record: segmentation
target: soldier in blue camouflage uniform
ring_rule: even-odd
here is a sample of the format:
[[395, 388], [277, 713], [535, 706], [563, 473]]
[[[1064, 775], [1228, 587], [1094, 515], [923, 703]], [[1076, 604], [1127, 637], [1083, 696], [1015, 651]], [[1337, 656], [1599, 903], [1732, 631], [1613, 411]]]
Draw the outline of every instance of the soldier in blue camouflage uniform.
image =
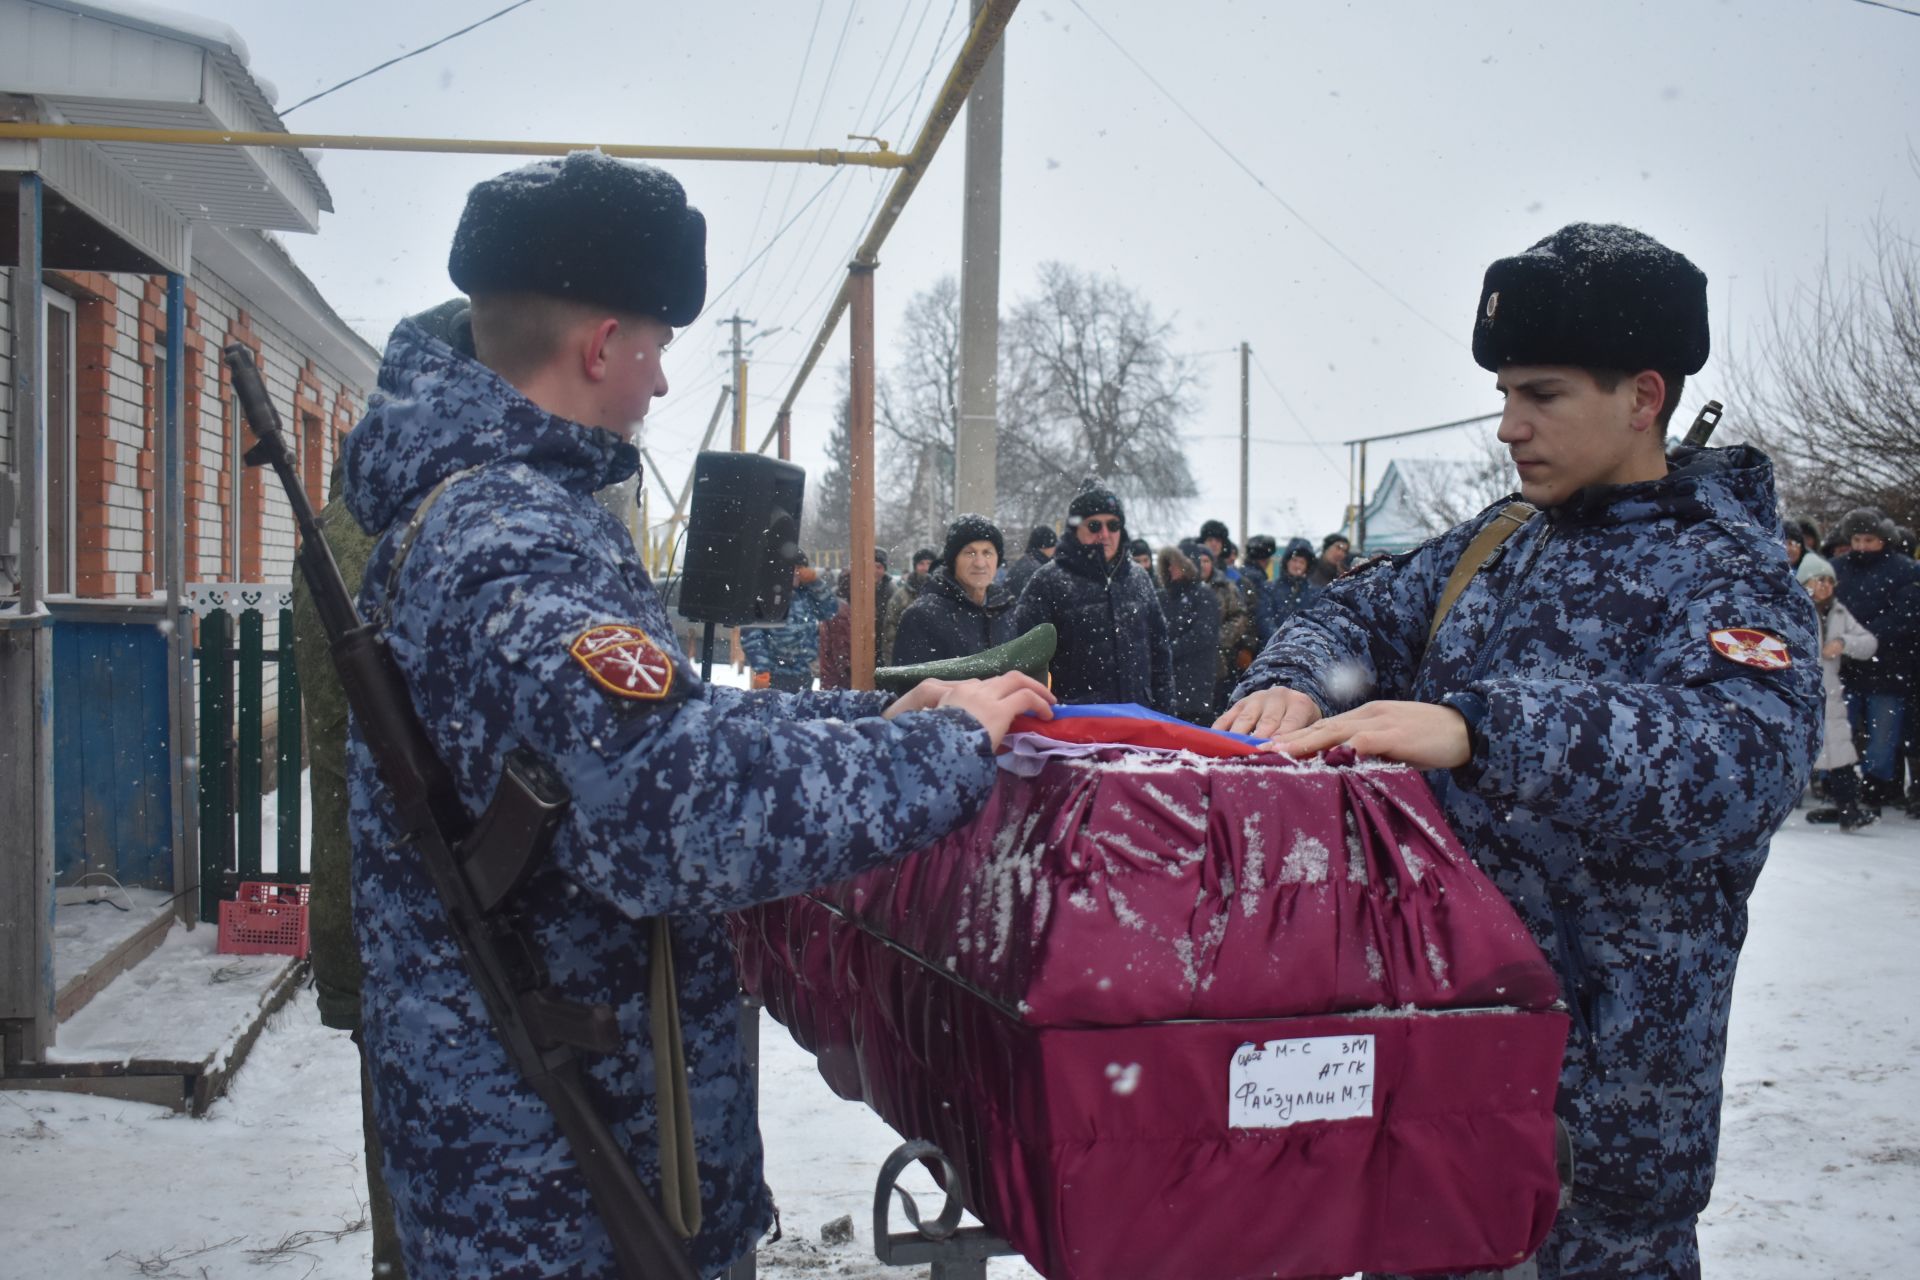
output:
[[1521, 495], [1539, 509], [1468, 585], [1429, 642], [1428, 631], [1448, 575], [1505, 502], [1407, 554], [1377, 560], [1335, 583], [1270, 641], [1220, 722], [1304, 754], [1339, 743], [1423, 767], [1458, 835], [1514, 905], [1557, 969], [1573, 1021], [1557, 1106], [1575, 1148], [1573, 1196], [1536, 1258], [1540, 1278], [1697, 1276], [1696, 1218], [1712, 1191], [1731, 985], [1747, 922], [1746, 903], [1774, 834], [1805, 784], [1820, 737], [1821, 687], [1815, 615], [1785, 564], [1769, 462], [1750, 448], [1663, 450], [1664, 431], [1683, 378], [1703, 365], [1708, 343], [1705, 278], [1688, 260], [1636, 231], [1577, 224], [1488, 269], [1473, 346], [1507, 398], [1500, 434], [1517, 464]]
[[[586, 1059], [594, 1101], [647, 1188], [660, 1185], [648, 994], [650, 916], [670, 917], [704, 1225], [686, 1247], [697, 1271], [711, 1277], [749, 1249], [773, 1218], [762, 1176], [754, 1086], [737, 1039], [737, 985], [720, 913], [838, 879], [932, 840], [969, 818], [991, 791], [994, 745], [1015, 713], [1045, 710], [1047, 694], [1025, 678], [924, 687], [892, 704], [874, 693], [750, 694], [704, 685], [674, 643], [665, 611], [624, 530], [590, 495], [636, 472], [632, 434], [653, 396], [666, 392], [659, 347], [699, 311], [704, 294], [704, 223], [666, 173], [584, 153], [523, 168], [474, 188], [455, 240], [450, 274], [472, 298], [470, 353], [455, 303], [397, 326], [386, 351], [375, 401], [346, 444], [346, 498], [358, 523], [378, 536], [359, 604], [384, 627], [421, 719], [473, 812], [493, 793], [505, 753], [526, 745], [556, 770], [572, 791], [571, 815], [551, 855], [513, 902], [562, 999], [612, 1006], [623, 1038], [620, 1052]], [[564, 1139], [496, 1041], [421, 861], [400, 841], [388, 796], [355, 725], [350, 764], [356, 923], [365, 968], [363, 1014], [374, 1099], [410, 1277], [608, 1276], [613, 1256]], [[397, 575], [392, 573], [398, 532], [442, 484]]]
[[794, 589], [786, 623], [774, 626], [743, 628], [740, 633], [742, 649], [755, 674], [755, 685], [791, 692], [809, 690], [817, 671], [820, 642], [820, 625], [835, 616], [837, 604], [833, 591], [803, 556], [794, 573]]

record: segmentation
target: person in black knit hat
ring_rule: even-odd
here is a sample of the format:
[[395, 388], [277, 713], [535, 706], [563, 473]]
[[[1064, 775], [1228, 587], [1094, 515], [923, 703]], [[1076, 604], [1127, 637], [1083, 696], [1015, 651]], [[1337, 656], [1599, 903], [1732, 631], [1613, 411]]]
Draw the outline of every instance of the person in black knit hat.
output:
[[1058, 539], [1054, 529], [1047, 525], [1037, 525], [1029, 532], [1024, 555], [1007, 568], [1004, 585], [1017, 602], [1027, 582], [1038, 569], [1053, 559], [1057, 549]]
[[893, 587], [882, 615], [881, 637], [876, 653], [876, 665], [891, 665], [901, 618], [919, 596], [940, 560], [939, 552], [929, 547], [921, 547], [914, 551], [911, 563], [913, 569]]
[[893, 653], [895, 666], [968, 656], [1014, 639], [1013, 598], [996, 579], [1004, 549], [1002, 533], [996, 524], [977, 514], [963, 514], [950, 525], [939, 565], [928, 578], [916, 600], [902, 613]]
[[1090, 479], [1068, 506], [1067, 535], [1056, 558], [1029, 578], [1016, 610], [1015, 634], [1021, 634], [1042, 623], [1052, 622], [1058, 630], [1058, 645], [1051, 667], [1053, 693], [1062, 701], [1081, 703], [1135, 703], [1162, 711], [1173, 704], [1172, 663], [1167, 626], [1152, 579], [1124, 551], [1127, 538], [1123, 505], [1116, 492]]

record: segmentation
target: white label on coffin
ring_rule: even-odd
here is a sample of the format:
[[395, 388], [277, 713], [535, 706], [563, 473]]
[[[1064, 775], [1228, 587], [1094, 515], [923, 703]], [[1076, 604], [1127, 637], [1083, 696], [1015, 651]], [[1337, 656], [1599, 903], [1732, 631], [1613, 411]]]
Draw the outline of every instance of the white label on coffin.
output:
[[1313, 1037], [1269, 1041], [1262, 1045], [1245, 1043], [1234, 1052], [1229, 1070], [1228, 1121], [1231, 1128], [1278, 1128], [1306, 1122], [1373, 1116], [1375, 1036], [1369, 1035]]

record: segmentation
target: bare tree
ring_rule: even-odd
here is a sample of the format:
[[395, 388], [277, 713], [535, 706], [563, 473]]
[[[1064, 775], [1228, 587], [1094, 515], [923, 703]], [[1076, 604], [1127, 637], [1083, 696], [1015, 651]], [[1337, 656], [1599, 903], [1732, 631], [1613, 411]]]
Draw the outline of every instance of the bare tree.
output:
[[[953, 516], [954, 457], [958, 435], [959, 315], [958, 285], [952, 276], [945, 276], [911, 299], [903, 319], [898, 347], [899, 359], [876, 387], [876, 417], [883, 436], [883, 467], [894, 502], [883, 501], [882, 525], [897, 525], [901, 540], [934, 541]], [[889, 504], [896, 509], [889, 520], [884, 510]]]
[[836, 371], [834, 424], [827, 441], [827, 467], [818, 477], [809, 479], [803, 510], [803, 544], [818, 551], [844, 551], [851, 542], [851, 509], [850, 439], [851, 414], [850, 371], [843, 362]]
[[1873, 229], [1874, 264], [1839, 276], [1828, 266], [1817, 280], [1774, 302], [1751, 356], [1735, 363], [1728, 416], [1732, 434], [1745, 435], [1773, 455], [1784, 511], [1814, 517], [1823, 527], [1854, 506], [1875, 504], [1906, 525], [1920, 521], [1920, 243], [1883, 222]]
[[1431, 537], [1463, 523], [1516, 490], [1516, 475], [1508, 451], [1489, 431], [1472, 457], [1457, 459], [1411, 459], [1400, 462], [1399, 471], [1410, 513]]
[[1180, 436], [1194, 410], [1199, 377], [1191, 361], [1171, 351], [1172, 323], [1158, 319], [1149, 303], [1117, 278], [1097, 276], [1057, 262], [1042, 265], [1038, 292], [1015, 307], [1006, 330], [1009, 369], [1002, 379], [1001, 476], [1013, 484], [1001, 511], [1058, 519], [1084, 476], [1097, 476], [1137, 510], [1141, 519], [1170, 514], [1177, 503], [1197, 493]]

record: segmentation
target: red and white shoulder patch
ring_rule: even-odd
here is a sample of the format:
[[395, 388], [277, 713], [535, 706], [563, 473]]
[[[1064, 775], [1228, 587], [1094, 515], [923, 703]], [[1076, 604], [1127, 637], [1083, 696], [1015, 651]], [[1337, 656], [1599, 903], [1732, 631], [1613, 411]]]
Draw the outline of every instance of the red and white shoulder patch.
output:
[[597, 684], [614, 695], [635, 700], [656, 701], [665, 699], [672, 686], [674, 674], [673, 660], [639, 628], [628, 624], [613, 623], [594, 626], [581, 633], [570, 645], [569, 652]]
[[1764, 671], [1780, 671], [1790, 668], [1792, 661], [1787, 644], [1777, 635], [1767, 630], [1741, 627], [1715, 629], [1708, 637], [1713, 650], [1728, 659]]

